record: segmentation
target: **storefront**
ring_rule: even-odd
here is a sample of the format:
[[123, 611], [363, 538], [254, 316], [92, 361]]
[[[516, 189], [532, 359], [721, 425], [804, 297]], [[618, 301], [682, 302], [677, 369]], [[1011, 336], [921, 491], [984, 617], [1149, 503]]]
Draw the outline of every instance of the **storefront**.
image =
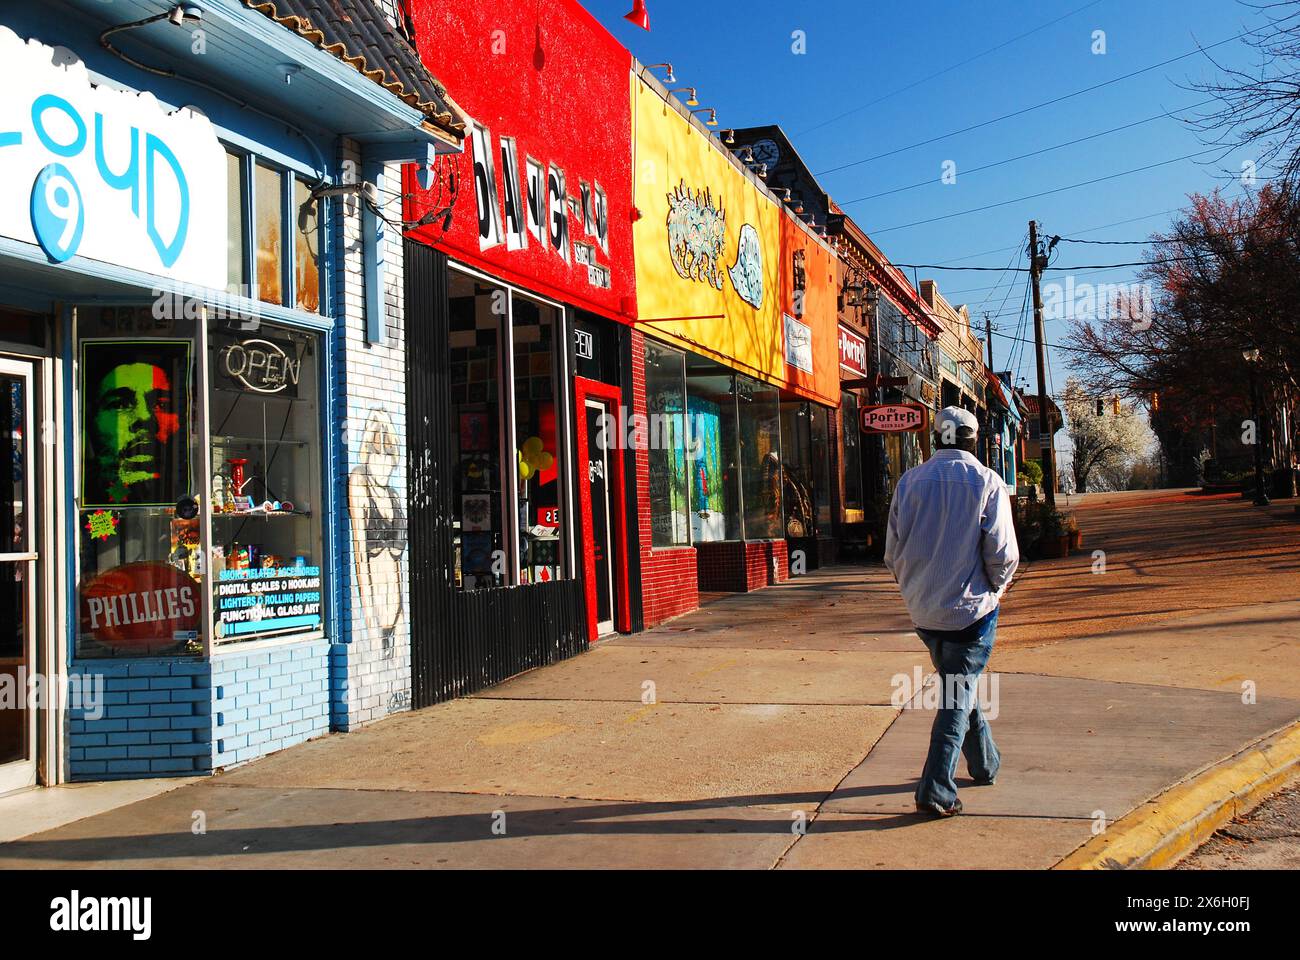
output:
[[[408, 404], [413, 416], [408, 438], [412, 490], [412, 538], [415, 703], [424, 706], [581, 651], [600, 636], [640, 625], [635, 531], [628, 523], [635, 489], [634, 459], [626, 455], [625, 428], [631, 385], [632, 322], [635, 305], [629, 218], [631, 169], [628, 82], [630, 55], [578, 4], [562, 0], [509, 9], [486, 2], [411, 4], [419, 52], [428, 67], [456, 78], [456, 99], [470, 119], [466, 154], [437, 169], [431, 186], [422, 189], [407, 170], [407, 243], [406, 302], [419, 319], [408, 328]], [[555, 102], [575, 74], [584, 78], [584, 109], [556, 109]], [[469, 46], [445, 43], [445, 37], [469, 38]]]
[[637, 66], [633, 86], [635, 192], [633, 202], [639, 333], [644, 337], [644, 396], [637, 395], [635, 413], [647, 418], [650, 442], [637, 461], [648, 492], [642, 503], [649, 536], [642, 546], [645, 622], [649, 625], [698, 606], [699, 592], [751, 590], [789, 577], [789, 537], [799, 540], [799, 551], [817, 543], [823, 524], [829, 537], [830, 502], [827, 461], [829, 439], [825, 409], [837, 406], [834, 258], [829, 248], [782, 206], [743, 165], [712, 139], [711, 132], [645, 71]]
[[[347, 460], [333, 439], [353, 425], [337, 406], [335, 391], [349, 318], [338, 295], [337, 229], [351, 220], [330, 195], [348, 172], [327, 158], [349, 128], [387, 132], [386, 159], [412, 159], [453, 148], [452, 135], [425, 129], [425, 117], [354, 70], [307, 41], [255, 10], [197, 12], [138, 2], [131, 11], [70, 1], [7, 14], [0, 31], [0, 191], [0, 384], [4, 391], [7, 478], [0, 487], [0, 590], [7, 598], [0, 633], [0, 671], [29, 695], [22, 710], [0, 712], [0, 790], [65, 780], [201, 773], [248, 760], [325, 732], [349, 693], [330, 686], [331, 663], [352, 639], [346, 544], [361, 522], [330, 478]], [[121, 17], [138, 56], [161, 69], [207, 70], [203, 77], [234, 100], [136, 68], [99, 37]], [[242, 49], [246, 67], [185, 53], [198, 43]], [[380, 493], [372, 508], [393, 517], [398, 502]], [[377, 462], [392, 444], [376, 434]], [[297, 86], [283, 83], [289, 58]], [[250, 112], [240, 95], [265, 108]]]

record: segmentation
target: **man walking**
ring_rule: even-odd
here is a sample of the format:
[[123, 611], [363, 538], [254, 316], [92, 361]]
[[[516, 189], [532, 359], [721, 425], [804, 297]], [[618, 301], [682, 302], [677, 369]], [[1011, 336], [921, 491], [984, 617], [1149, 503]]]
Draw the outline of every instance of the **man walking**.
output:
[[976, 695], [976, 682], [993, 648], [1000, 599], [1017, 567], [1019, 555], [1008, 494], [1000, 477], [974, 457], [979, 423], [971, 412], [959, 407], [945, 407], [933, 423], [936, 451], [927, 462], [908, 471], [899, 479], [890, 510], [884, 561], [897, 581], [916, 631], [928, 648], [941, 686], [941, 703], [933, 724], [929, 750], [915, 798], [918, 811], [948, 817], [962, 812], [954, 780], [959, 752], [965, 755], [970, 774], [977, 785], [992, 785], [1001, 760]]

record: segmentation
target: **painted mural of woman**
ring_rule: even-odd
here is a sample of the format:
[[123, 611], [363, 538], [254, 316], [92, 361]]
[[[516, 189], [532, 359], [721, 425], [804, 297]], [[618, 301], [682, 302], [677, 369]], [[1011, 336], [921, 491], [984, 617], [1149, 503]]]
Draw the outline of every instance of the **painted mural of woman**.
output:
[[380, 636], [385, 659], [393, 656], [395, 631], [403, 613], [401, 580], [402, 558], [407, 546], [406, 520], [399, 493], [390, 485], [399, 461], [396, 433], [387, 413], [374, 409], [368, 417], [359, 454], [359, 463], [349, 477], [349, 510], [353, 532], [357, 595], [368, 634]]

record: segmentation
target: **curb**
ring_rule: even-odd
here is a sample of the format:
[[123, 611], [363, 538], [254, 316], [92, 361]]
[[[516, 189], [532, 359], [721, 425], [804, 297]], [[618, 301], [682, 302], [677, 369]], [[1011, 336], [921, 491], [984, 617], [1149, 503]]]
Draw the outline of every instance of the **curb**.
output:
[[1106, 869], [1157, 869], [1170, 866], [1206, 841], [1220, 826], [1256, 806], [1300, 769], [1300, 721], [1297, 721], [1138, 807], [1058, 863], [1054, 869], [1073, 870]]

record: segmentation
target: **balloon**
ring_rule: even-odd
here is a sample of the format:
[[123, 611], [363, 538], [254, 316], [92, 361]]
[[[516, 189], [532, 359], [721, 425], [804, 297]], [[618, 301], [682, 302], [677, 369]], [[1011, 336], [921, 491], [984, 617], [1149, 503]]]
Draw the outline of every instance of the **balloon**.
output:
[[522, 480], [528, 480], [532, 475], [533, 471], [531, 466], [526, 462], [521, 462], [519, 469], [519, 474]]
[[523, 449], [527, 459], [532, 460], [539, 454], [543, 452], [543, 441], [539, 438], [535, 436], [527, 439], [524, 444]]
[[540, 456], [536, 464], [537, 468], [542, 471], [548, 470], [554, 465], [555, 459], [553, 455], [548, 452], [543, 451]]

